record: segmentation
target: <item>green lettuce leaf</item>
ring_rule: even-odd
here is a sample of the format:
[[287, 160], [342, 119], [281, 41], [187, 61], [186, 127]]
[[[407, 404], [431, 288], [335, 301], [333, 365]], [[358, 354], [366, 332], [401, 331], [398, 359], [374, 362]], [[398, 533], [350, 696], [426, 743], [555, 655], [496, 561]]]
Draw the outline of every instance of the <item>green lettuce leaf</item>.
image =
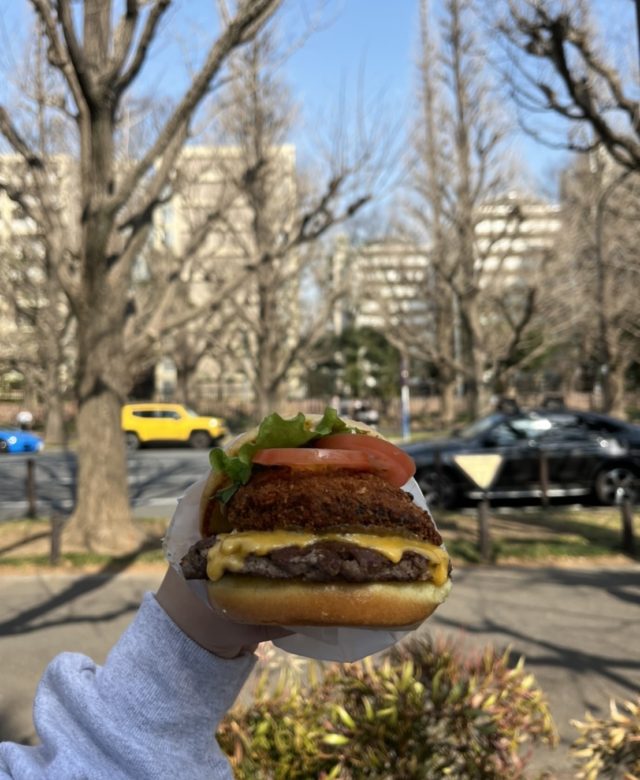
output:
[[303, 446], [318, 438], [334, 433], [343, 432], [351, 430], [334, 409], [327, 406], [320, 421], [312, 428], [306, 427], [306, 416], [302, 412], [290, 419], [285, 419], [276, 413], [267, 416], [260, 425], [255, 441], [243, 444], [236, 456], [231, 457], [221, 448], [214, 448], [210, 454], [211, 467], [214, 471], [225, 474], [229, 479], [230, 484], [215, 495], [224, 503], [227, 503], [239, 487], [247, 483], [251, 477], [253, 457], [257, 451], [270, 448], [293, 448]]

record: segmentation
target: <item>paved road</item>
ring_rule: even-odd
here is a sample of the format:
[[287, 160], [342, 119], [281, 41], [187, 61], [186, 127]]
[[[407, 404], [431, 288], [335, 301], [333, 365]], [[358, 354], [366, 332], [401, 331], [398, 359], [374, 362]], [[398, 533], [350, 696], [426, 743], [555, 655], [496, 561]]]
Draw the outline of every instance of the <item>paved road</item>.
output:
[[[128, 454], [129, 491], [134, 513], [159, 517], [172, 515], [176, 498], [182, 494], [186, 488], [209, 470], [208, 451], [186, 449], [149, 449]], [[73, 505], [76, 480], [76, 462], [75, 453], [61, 451], [41, 454], [35, 457], [36, 469], [36, 485], [39, 513], [45, 516], [53, 512], [68, 513]], [[28, 508], [25, 489], [28, 455], [0, 456], [0, 520], [24, 516]]]
[[[492, 642], [501, 647], [511, 645], [514, 658], [524, 653], [528, 664], [548, 696], [564, 744], [553, 754], [544, 751], [536, 756], [536, 770], [550, 770], [554, 778], [570, 778], [568, 746], [575, 735], [568, 719], [582, 717], [586, 708], [605, 713], [610, 696], [627, 696], [640, 691], [640, 566], [626, 566], [621, 569], [469, 568], [458, 571], [451, 598], [424, 627], [429, 633], [447, 632], [470, 648]], [[0, 737], [27, 741], [32, 738], [30, 707], [38, 678], [47, 662], [65, 648], [88, 653], [101, 663], [107, 651], [130, 620], [144, 591], [157, 585], [159, 574], [122, 574], [114, 578], [55, 576], [24, 577], [8, 576], [1, 579], [2, 595], [0, 610]]]

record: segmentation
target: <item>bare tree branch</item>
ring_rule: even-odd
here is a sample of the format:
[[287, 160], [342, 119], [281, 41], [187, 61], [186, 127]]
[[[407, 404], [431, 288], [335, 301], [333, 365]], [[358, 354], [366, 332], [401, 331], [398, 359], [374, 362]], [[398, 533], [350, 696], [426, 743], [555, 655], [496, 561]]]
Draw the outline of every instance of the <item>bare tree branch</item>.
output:
[[66, 44], [66, 49], [79, 85], [87, 102], [92, 104], [95, 100], [95, 92], [84, 51], [78, 40], [75, 32], [71, 9], [71, 0], [56, 0], [58, 18]]
[[136, 28], [139, 15], [139, 0], [127, 0], [125, 12], [118, 22], [113, 35], [113, 52], [110, 62], [110, 80], [115, 79], [121, 71], [129, 54]]
[[[138, 74], [146, 58], [149, 47], [155, 37], [160, 20], [171, 4], [172, 0], [156, 0], [148, 14], [135, 52], [128, 67], [118, 78], [115, 85], [116, 91], [121, 94], [125, 91]], [[136, 0], [132, 0], [128, 3], [126, 16], [122, 19], [122, 30], [119, 37], [121, 42], [114, 57], [113, 72], [118, 73], [124, 64], [130, 47], [138, 16], [138, 4]]]
[[70, 89], [80, 113], [84, 112], [87, 106], [84, 92], [77, 75], [70, 57], [59, 37], [55, 21], [51, 13], [47, 0], [30, 0], [38, 17], [42, 23], [49, 42], [49, 60], [63, 75]]
[[12, 122], [5, 107], [0, 106], [0, 131], [17, 153], [21, 155], [30, 168], [43, 168], [43, 162], [39, 154], [32, 150]]
[[262, 24], [274, 13], [282, 0], [242, 0], [238, 11], [226, 28], [213, 45], [202, 68], [194, 78], [189, 88], [163, 127], [155, 141], [143, 157], [126, 176], [111, 201], [111, 211], [116, 212], [124, 205], [141, 179], [157, 158], [161, 157], [182, 126], [189, 121], [194, 110], [204, 95], [231, 51], [253, 33], [257, 25]]
[[[554, 12], [545, 0], [509, 0], [510, 19], [501, 21], [498, 28], [506, 41], [519, 52], [520, 57], [512, 56], [511, 63], [516, 67], [519, 77], [534, 90], [528, 94], [530, 108], [550, 110], [573, 123], [583, 123], [589, 127], [615, 160], [626, 167], [640, 169], [640, 108], [637, 100], [629, 96], [622, 74], [605, 60], [593, 45], [593, 33], [584, 22], [565, 8]], [[527, 65], [531, 60], [551, 65], [552, 73], [546, 78], [528, 72]], [[517, 98], [521, 86], [512, 77], [513, 91]]]

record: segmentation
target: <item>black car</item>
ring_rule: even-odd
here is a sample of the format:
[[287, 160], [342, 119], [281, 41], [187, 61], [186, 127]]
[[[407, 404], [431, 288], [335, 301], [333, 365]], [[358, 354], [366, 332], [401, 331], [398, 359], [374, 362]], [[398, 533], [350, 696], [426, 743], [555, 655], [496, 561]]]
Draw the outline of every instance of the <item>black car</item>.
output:
[[640, 497], [640, 427], [605, 415], [566, 409], [556, 410], [540, 409], [510, 413], [496, 413], [478, 420], [449, 439], [424, 441], [402, 446], [416, 461], [416, 478], [430, 505], [450, 506], [481, 498], [482, 492], [453, 461], [455, 456], [469, 453], [500, 453], [503, 457], [502, 465], [488, 495], [492, 499], [512, 499], [541, 498], [545, 483], [548, 498], [570, 497], [595, 499], [609, 505], [622, 497], [621, 488], [633, 502]]

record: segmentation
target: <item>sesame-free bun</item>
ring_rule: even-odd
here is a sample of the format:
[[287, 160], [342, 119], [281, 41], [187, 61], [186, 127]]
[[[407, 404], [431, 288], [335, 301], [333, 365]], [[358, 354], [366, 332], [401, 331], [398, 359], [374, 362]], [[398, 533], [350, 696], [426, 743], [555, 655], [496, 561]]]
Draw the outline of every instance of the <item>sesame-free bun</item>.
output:
[[[207, 514], [206, 509], [211, 496], [224, 487], [227, 479], [226, 475], [212, 470], [203, 489], [200, 501], [199, 513], [200, 521], [200, 534], [204, 538], [214, 533], [216, 529], [207, 526]], [[225, 452], [232, 457], [237, 455], [243, 445], [254, 441], [258, 433], [258, 426], [237, 436], [224, 447]], [[377, 431], [366, 424], [342, 417], [346, 425], [363, 433], [379, 438], [383, 438]], [[322, 415], [316, 414], [305, 415], [306, 419], [306, 426], [310, 429], [322, 419]]]
[[342, 626], [376, 628], [406, 627], [422, 622], [445, 600], [451, 587], [450, 578], [440, 587], [425, 582], [405, 583], [317, 583], [292, 580], [279, 580], [241, 575], [225, 574], [219, 581], [207, 581], [209, 601], [215, 609], [221, 610], [231, 619], [240, 623], [288, 626]]

